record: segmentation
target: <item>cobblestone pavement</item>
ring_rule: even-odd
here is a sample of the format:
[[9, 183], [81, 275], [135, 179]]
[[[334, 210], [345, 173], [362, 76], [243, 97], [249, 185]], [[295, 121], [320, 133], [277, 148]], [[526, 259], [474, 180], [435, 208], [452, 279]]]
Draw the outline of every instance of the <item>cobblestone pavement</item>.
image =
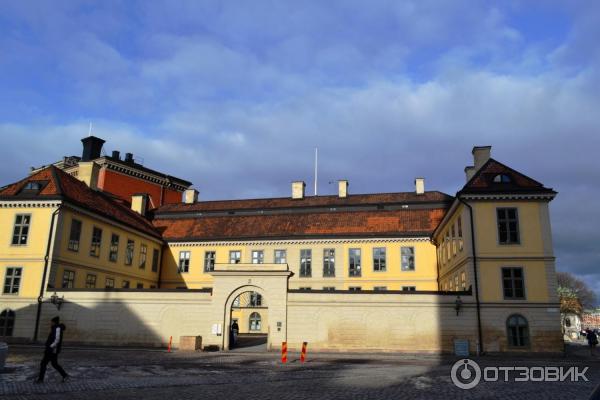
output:
[[489, 357], [473, 358], [482, 366], [556, 366], [588, 368], [586, 375], [588, 382], [482, 382], [472, 390], [463, 390], [454, 386], [450, 377], [450, 370], [456, 359], [421, 356], [415, 357], [386, 354], [310, 354], [307, 363], [301, 365], [296, 354], [290, 354], [290, 362], [282, 366], [276, 353], [167, 353], [163, 351], [112, 349], [87, 349], [66, 348], [61, 355], [61, 363], [73, 378], [66, 383], [60, 383], [58, 374], [49, 367], [46, 384], [38, 385], [33, 384], [42, 349], [28, 346], [18, 347], [13, 346], [9, 355], [7, 370], [0, 374], [0, 397], [11, 400], [22, 399], [158, 399], [163, 400], [167, 397], [179, 399], [213, 398], [224, 396], [229, 399], [275, 398], [280, 399], [294, 399], [317, 398], [325, 400], [354, 398], [365, 399], [528, 399], [586, 399], [600, 381], [600, 358], [589, 358], [584, 350], [568, 358], [527, 358]]

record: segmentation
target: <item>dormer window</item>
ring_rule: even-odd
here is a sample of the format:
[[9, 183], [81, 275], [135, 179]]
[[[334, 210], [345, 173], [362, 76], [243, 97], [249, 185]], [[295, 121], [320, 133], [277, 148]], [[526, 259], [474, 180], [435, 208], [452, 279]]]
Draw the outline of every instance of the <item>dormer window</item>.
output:
[[34, 181], [29, 181], [31, 182], [27, 182], [24, 188], [24, 190], [34, 190], [38, 191], [41, 189], [42, 185], [40, 182]]
[[496, 183], [511, 183], [512, 181], [511, 177], [509, 175], [503, 174], [498, 174], [493, 178], [493, 182]]

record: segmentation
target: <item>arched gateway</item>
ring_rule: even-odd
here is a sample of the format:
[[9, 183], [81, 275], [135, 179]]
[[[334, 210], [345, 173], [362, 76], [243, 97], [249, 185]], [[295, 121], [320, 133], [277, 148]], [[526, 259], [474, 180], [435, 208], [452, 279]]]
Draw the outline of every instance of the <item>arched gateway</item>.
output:
[[287, 340], [287, 298], [288, 280], [291, 274], [286, 264], [216, 264], [215, 269], [212, 273], [214, 279], [212, 301], [214, 315], [212, 322], [213, 326], [221, 326], [216, 331], [221, 333], [211, 335], [205, 343], [209, 345], [216, 345], [221, 349], [229, 349], [230, 344], [229, 329], [232, 323], [231, 312], [235, 299], [247, 292], [253, 292], [268, 300], [268, 320], [263, 322], [267, 326], [262, 326], [263, 331], [267, 331], [267, 349], [269, 350], [280, 346], [282, 342]]

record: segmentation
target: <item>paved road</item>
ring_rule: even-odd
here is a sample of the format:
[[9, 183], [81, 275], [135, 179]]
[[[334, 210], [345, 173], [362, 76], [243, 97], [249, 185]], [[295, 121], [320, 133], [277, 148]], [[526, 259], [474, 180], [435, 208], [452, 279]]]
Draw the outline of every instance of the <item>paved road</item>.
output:
[[0, 395], [8, 399], [141, 399], [190, 399], [223, 397], [229, 399], [252, 399], [257, 398], [298, 399], [315, 398], [324, 399], [445, 399], [586, 399], [600, 380], [600, 360], [579, 357], [542, 359], [475, 358], [481, 366], [573, 366], [589, 368], [586, 374], [589, 382], [482, 382], [472, 390], [463, 390], [453, 386], [449, 371], [456, 360], [431, 357], [412, 357], [388, 355], [309, 354], [309, 362], [301, 365], [296, 354], [290, 355], [290, 362], [282, 366], [276, 353], [166, 353], [162, 351], [148, 351], [101, 349], [65, 349], [61, 362], [73, 378], [65, 384], [59, 383], [57, 373], [50, 368], [46, 384], [40, 385], [32, 384], [42, 349], [29, 347], [13, 348], [8, 360], [8, 372], [0, 373]]

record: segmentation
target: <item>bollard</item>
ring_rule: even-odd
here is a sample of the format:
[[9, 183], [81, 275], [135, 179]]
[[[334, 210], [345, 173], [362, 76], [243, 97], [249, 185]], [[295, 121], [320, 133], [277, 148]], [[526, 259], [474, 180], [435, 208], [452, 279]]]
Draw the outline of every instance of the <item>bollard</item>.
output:
[[303, 364], [304, 363], [306, 359], [307, 343], [308, 342], [303, 342], [301, 352], [301, 356], [300, 360]]
[[286, 363], [287, 361], [287, 342], [282, 342], [282, 350], [281, 361], [282, 363]]
[[171, 350], [172, 340], [172, 336], [170, 336], [170, 338], [168, 346], [168, 351], [170, 354]]

